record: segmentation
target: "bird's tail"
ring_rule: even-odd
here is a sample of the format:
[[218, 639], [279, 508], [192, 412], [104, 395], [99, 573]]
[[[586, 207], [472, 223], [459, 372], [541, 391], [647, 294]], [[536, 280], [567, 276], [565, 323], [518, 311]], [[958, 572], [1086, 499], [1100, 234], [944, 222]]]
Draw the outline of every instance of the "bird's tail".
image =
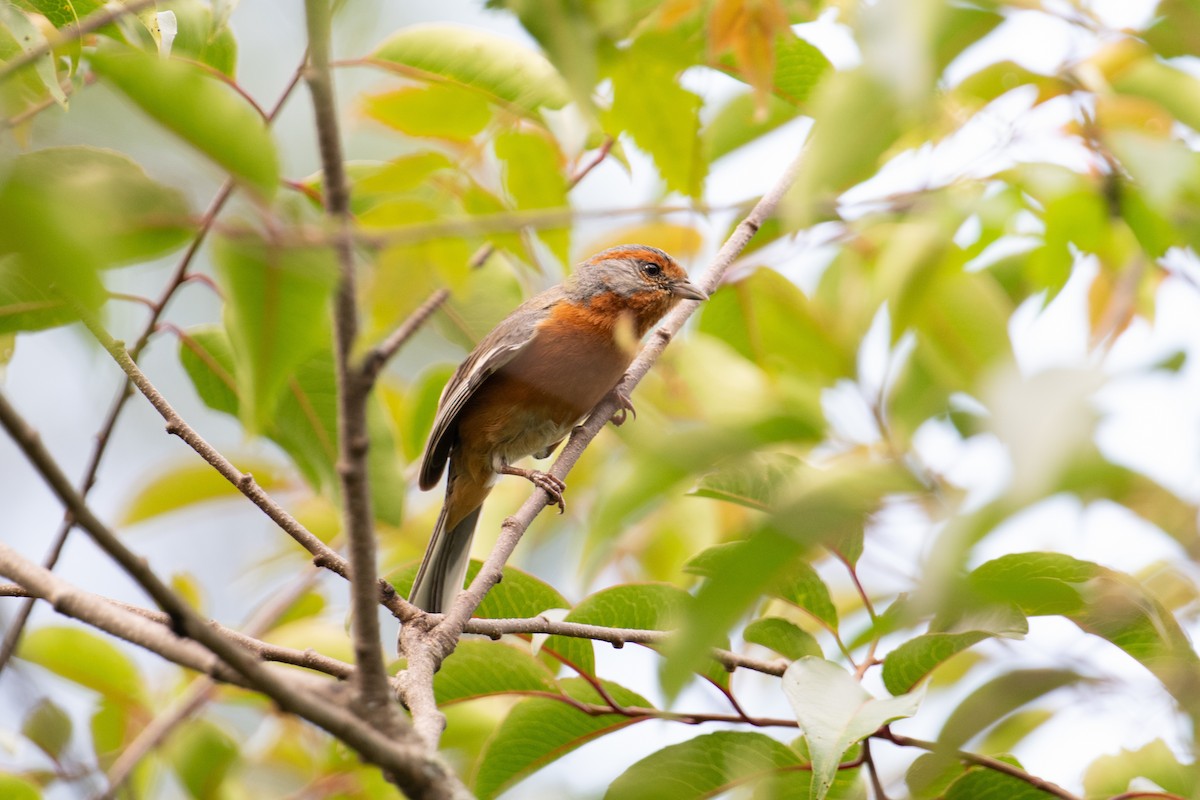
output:
[[455, 596], [463, 587], [469, 561], [469, 554], [475, 528], [482, 508], [481, 504], [477, 506], [450, 529], [446, 527], [448, 509], [452, 506], [448, 494], [412, 588], [409, 601], [425, 611], [433, 613], [444, 613], [448, 610]]

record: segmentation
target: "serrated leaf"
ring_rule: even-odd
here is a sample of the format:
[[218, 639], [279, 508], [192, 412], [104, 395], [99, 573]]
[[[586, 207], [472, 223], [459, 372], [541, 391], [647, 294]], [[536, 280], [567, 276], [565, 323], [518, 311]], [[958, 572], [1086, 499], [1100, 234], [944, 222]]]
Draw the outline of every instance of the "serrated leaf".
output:
[[[241, 496], [237, 488], [207, 464], [197, 464], [189, 461], [156, 469], [153, 475], [140, 485], [136, 493], [127, 501], [118, 522], [119, 526], [128, 526], [208, 501]], [[274, 463], [255, 459], [238, 459], [239, 468], [254, 475], [255, 480], [263, 489], [270, 491], [284, 484], [284, 477]]]
[[[838, 614], [828, 589], [812, 565], [801, 558], [782, 566], [775, 581], [766, 585], [766, 591], [807, 611], [832, 629], [836, 629], [838, 624]], [[732, 542], [708, 548], [690, 559], [684, 567], [686, 572], [707, 577], [713, 577], [729, 571], [728, 560], [733, 559], [735, 563], [750, 557], [743, 555], [740, 551], [747, 547], [747, 542]]]
[[944, 795], [944, 800], [1044, 800], [1059, 796], [1036, 788], [1028, 782], [1009, 775], [985, 768], [973, 768], [951, 784]]
[[[684, 742], [666, 747], [636, 762], [611, 784], [605, 795], [606, 800], [698, 800], [717, 796], [737, 786], [759, 782], [774, 772], [799, 767], [804, 763], [797, 753], [783, 744], [763, 734], [748, 732], [722, 731], [696, 737]], [[789, 791], [807, 790], [808, 774], [797, 771], [790, 774]]]
[[[499, 726], [482, 754], [474, 781], [474, 790], [481, 800], [489, 800], [515, 783], [589, 741], [635, 723], [638, 719], [619, 714], [589, 715], [563, 702], [541, 698], [534, 698], [517, 703]], [[560, 681], [561, 688], [571, 697], [585, 703], [602, 704], [603, 700], [591, 685], [579, 677]], [[650, 707], [649, 702], [639, 695], [612, 682], [603, 681], [606, 691], [623, 707]]]
[[570, 95], [561, 77], [543, 56], [518, 43], [494, 33], [451, 24], [434, 23], [409, 26], [392, 35], [377, 47], [370, 57], [414, 77], [442, 79], [471, 89], [528, 117], [536, 118], [542, 108], [559, 109], [568, 102]]
[[233, 89], [198, 66], [180, 60], [164, 59], [141, 51], [115, 48], [101, 48], [90, 56], [93, 69], [105, 80], [121, 91], [150, 116], [263, 196], [270, 199], [279, 183], [279, 164], [274, 142], [262, 117]]
[[991, 619], [968, 619], [958, 622], [952, 631], [935, 631], [918, 636], [898, 646], [885, 657], [882, 672], [883, 685], [894, 695], [910, 691], [913, 687], [940, 664], [967, 648], [985, 639], [997, 636], [1020, 638], [1028, 631], [1027, 622], [1019, 610], [1011, 606], [996, 606], [997, 614], [991, 615]]
[[718, 469], [703, 476], [692, 494], [742, 505], [756, 510], [767, 511], [773, 509], [781, 493], [787, 491], [801, 464], [799, 457], [783, 453], [756, 453], [749, 457]]
[[675, 586], [659, 583], [620, 584], [597, 592], [587, 597], [574, 607], [566, 617], [565, 621], [611, 627], [645, 630], [669, 630], [678, 625], [686, 607], [692, 600], [691, 594]]
[[874, 698], [842, 667], [820, 658], [806, 657], [791, 664], [783, 676], [783, 690], [792, 706], [807, 741], [812, 762], [812, 780], [810, 800], [822, 800], [832, 784], [843, 755], [854, 744], [860, 741], [888, 722], [915, 714], [924, 694], [920, 692], [880, 700]]
[[[563, 173], [565, 162], [555, 142], [549, 136], [536, 132], [508, 131], [497, 135], [494, 140], [495, 153], [502, 166], [501, 174], [505, 190], [519, 210], [559, 209], [568, 207], [566, 178]], [[565, 266], [570, 263], [570, 240], [568, 227], [538, 229], [538, 235]]]
[[614, 133], [627, 132], [638, 146], [651, 156], [668, 190], [698, 198], [702, 192], [707, 166], [701, 157], [698, 133], [701, 98], [679, 85], [678, 75], [686, 66], [673, 57], [673, 42], [670, 36], [648, 33], [641, 36], [615, 59], [609, 71], [613, 92], [613, 105], [605, 116], [606, 126]]
[[464, 639], [458, 643], [454, 653], [446, 659], [434, 677], [434, 693], [439, 706], [485, 696], [508, 693], [541, 692], [558, 692], [558, 686], [551, 672], [527, 651], [499, 642]]
[[796, 660], [805, 656], [823, 657], [820, 645], [812, 635], [790, 621], [779, 617], [768, 617], [755, 620], [746, 626], [742, 634], [744, 641], [761, 645], [770, 649], [791, 660]]
[[21, 730], [23, 735], [54, 760], [58, 761], [71, 740], [73, 729], [71, 717], [49, 698], [43, 698], [34, 707], [25, 718]]
[[126, 707], [143, 708], [145, 700], [143, 679], [132, 660], [108, 640], [88, 631], [77, 628], [57, 626], [48, 626], [33, 630], [23, 637], [18, 654], [23, 659], [43, 667], [65, 679], [92, 690]]

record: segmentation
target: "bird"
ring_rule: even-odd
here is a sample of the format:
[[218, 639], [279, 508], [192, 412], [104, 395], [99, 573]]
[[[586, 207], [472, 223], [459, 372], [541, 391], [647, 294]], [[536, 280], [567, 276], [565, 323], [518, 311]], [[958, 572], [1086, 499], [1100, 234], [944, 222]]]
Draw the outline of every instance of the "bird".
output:
[[519, 475], [546, 491], [562, 513], [564, 482], [546, 472], [514, 466], [524, 457], [547, 458], [598, 402], [614, 391], [620, 407], [611, 420], [619, 426], [634, 406], [616, 386], [636, 356], [639, 342], [679, 301], [704, 301], [708, 295], [689, 280], [683, 268], [667, 253], [650, 245], [628, 244], [603, 250], [584, 261], [561, 283], [528, 299], [487, 334], [457, 368], [443, 390], [420, 465], [419, 487], [432, 490], [447, 471], [445, 500], [408, 599], [427, 613], [445, 613], [464, 583], [474, 531], [484, 502], [500, 475]]

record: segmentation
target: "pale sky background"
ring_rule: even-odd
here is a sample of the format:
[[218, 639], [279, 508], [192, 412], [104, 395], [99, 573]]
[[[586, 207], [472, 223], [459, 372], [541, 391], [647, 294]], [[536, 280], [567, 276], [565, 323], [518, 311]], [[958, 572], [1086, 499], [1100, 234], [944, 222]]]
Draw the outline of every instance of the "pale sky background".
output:
[[[1200, 371], [1200, 292], [1179, 277], [1162, 282], [1155, 325], [1136, 322], [1102, 363], [1088, 353], [1084, 323], [1091, 266], [1084, 265], [1045, 311], [1033, 300], [1018, 309], [1010, 325], [1023, 380], [1011, 377], [1000, 395], [1046, 415], [1057, 405], [1068, 420], [1090, 406], [1104, 414], [1098, 438], [1109, 457], [1145, 472], [1193, 502], [1200, 499]], [[1083, 696], [1066, 690], [1046, 701], [1057, 717], [1016, 751], [1029, 771], [1078, 790], [1083, 770], [1097, 755], [1163, 737], [1184, 756], [1189, 747], [1166, 693], [1142, 667], [1113, 647], [1058, 619], [1035, 619], [1024, 643], [992, 642], [977, 647], [1026, 666], [1072, 666], [1091, 676], [1115, 679], [1108, 690]], [[22, 337], [2, 380], [4, 391], [40, 430], [47, 444], [73, 476], [80, 472], [119, 378], [108, 357], [74, 328]], [[187, 568], [206, 585], [228, 587], [228, 593], [208, 593], [212, 616], [235, 623], [246, 598], [259, 599], [287, 580], [300, 558], [229, 576], [225, 554], [234, 549], [256, 564], [277, 548], [277, 532], [247, 503], [209, 504], [198, 514], [178, 515], [131, 530], [127, 541], [164, 574]], [[1065, 98], [1030, 110], [1030, 98], [1017, 91], [999, 100], [959, 135], [931, 151], [899, 159], [880, 179], [847, 195], [846, 202], [865, 203], [874, 195], [939, 182], [1018, 160], [1050, 160], [1079, 168], [1086, 153], [1057, 133], [1071, 112]], [[1200, 578], [1172, 540], [1115, 506], [1054, 499], [1030, 509], [976, 548], [975, 564], [1007, 552], [1050, 548], [1134, 574], [1162, 561]], [[76, 97], [70, 119], [38, 127], [38, 143], [86, 142], [123, 150], [147, 165], [153, 176], [185, 188], [195, 207], [204, 207], [221, 177], [205, 164], [177, 157], [182, 148], [139, 118], [112, 119], [104, 114], [111, 102], [98, 87]], [[572, 753], [507, 795], [522, 798], [596, 795], [629, 764], [663, 745], [718, 728], [643, 722]], [[298, 61], [303, 47], [303, 12], [300, 0], [243, 0], [232, 19], [241, 47], [239, 75], [251, 94], [270, 104]], [[140, 480], [189, 455], [139, 397], [128, 406], [92, 497], [94, 509], [113, 519]], [[1000, 57], [1046, 73], [1089, 54], [1097, 42], [1064, 22], [1031, 12], [1019, 12], [951, 67], [953, 81]], [[365, 52], [385, 32], [417, 20], [459, 21], [529, 41], [513, 18], [462, 0], [397, 4], [359, 2], [353, 16], [343, 15], [338, 50], [347, 55]], [[62, 512], [8, 440], [0, 436], [0, 538], [39, 561]], [[928, 424], [917, 438], [922, 458], [983, 501], [1005, 489], [1013, 463], [1001, 439], [984, 435], [963, 443], [943, 425]], [[897, 508], [868, 542], [862, 565], [863, 582], [880, 596], [909, 588], [933, 537], [921, 516]], [[707, 202], [721, 206], [757, 195], [773, 184], [806, 127], [798, 122], [770, 136], [769, 141], [720, 162], [707, 183]], [[218, 447], [242, 454], [271, 452], [268, 445], [245, 441], [235, 421], [203, 409], [175, 362], [174, 341], [167, 336], [149, 350], [145, 366], [181, 413]], [[574, 196], [581, 207], [635, 206], [652, 200], [657, 188], [646, 160], [634, 152], [632, 178], [611, 164], [595, 170]], [[93, 699], [33, 670], [7, 671], [0, 680], [0, 719], [13, 720], [46, 691], [84, 720]], [[57, 571], [66, 579], [118, 599], [142, 603], [144, 599], [81, 534], [74, 536]], [[317, 168], [306, 92], [298, 93], [276, 127], [288, 176], [308, 175]], [[600, 672], [661, 703], [655, 675], [657, 657], [635, 646], [616, 651], [597, 646]], [[785, 272], [809, 288], [829, 258], [818, 231], [772, 247]], [[850, 439], [870, 439], [871, 423], [856, 389], [846, 385], [830, 391], [827, 406], [837, 427]], [[850, 34], [828, 16], [797, 29], [841, 68], [858, 62]], [[747, 710], [782, 715], [788, 708], [776, 680], [739, 672], [734, 683]], [[916, 719], [895, 726], [902, 732], [931, 739], [950, 707], [991, 675], [975, 675], [951, 696], [930, 701]], [[350, 157], [387, 158], [395, 140], [361, 123], [347, 131]], [[169, 315], [181, 327], [215, 318], [217, 307], [205, 290], [191, 287]], [[1153, 12], [1154, 2], [1112, 0], [1092, 4], [1112, 26], [1141, 25]], [[864, 384], [878, 384], [887, 361], [883, 336], [869, 337], [861, 358]], [[125, 286], [160, 285], [174, 258], [113, 274]], [[375, 72], [339, 74], [339, 101], [349, 107], [358, 91], [387, 82]], [[1078, 376], [1046, 389], [1059, 368], [1098, 371], [1111, 379], [1093, 396], [1071, 390], [1089, 379]], [[918, 754], [879, 744], [873, 751], [893, 779]], [[727, 93], [734, 84], [722, 75], [687, 75], [688, 86], [709, 95]], [[1143, 367], [1180, 348], [1191, 355], [1181, 373], [1147, 373]], [[142, 311], [114, 307], [109, 326], [126, 336], [141, 325]], [[699, 686], [678, 699], [678, 708], [721, 707], [714, 692]], [[31, 754], [0, 735], [0, 764], [29, 763]], [[1058, 443], [1052, 435], [1016, 446], [1032, 458], [1049, 457]], [[167, 672], [156, 656], [134, 654], [152, 681]], [[1197, 278], [1195, 260], [1180, 256], [1172, 267]], [[714, 252], [727, 219], [708, 222]], [[844, 576], [833, 567], [821, 569], [832, 584], [844, 584]], [[413, 503], [436, 503], [439, 497], [409, 493]], [[34, 622], [42, 625], [55, 616], [41, 608]], [[581, 597], [587, 587], [563, 587], [568, 596]], [[866, 685], [879, 696], [886, 694], [875, 678]], [[594, 224], [573, 239], [586, 244]], [[786, 741], [796, 732], [771, 730]], [[4, 616], [16, 603], [2, 600]], [[335, 606], [345, 593], [331, 592]]]

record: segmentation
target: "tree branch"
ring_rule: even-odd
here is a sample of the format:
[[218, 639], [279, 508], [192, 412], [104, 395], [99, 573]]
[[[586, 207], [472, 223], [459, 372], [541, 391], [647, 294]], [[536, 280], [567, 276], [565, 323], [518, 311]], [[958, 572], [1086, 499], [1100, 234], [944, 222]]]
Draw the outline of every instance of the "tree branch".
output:
[[[85, 315], [82, 320], [91, 332], [165, 421], [167, 432], [179, 437], [266, 514], [274, 522], [312, 555], [314, 565], [328, 569], [343, 577], [349, 577], [350, 567], [346, 560], [312, 533], [271, 498], [255, 481], [251, 474], [242, 472], [186, 423], [134, 362], [121, 341], [115, 340], [91, 318]], [[407, 619], [421, 613], [397, 595], [393, 587], [381, 579], [378, 583], [378, 601], [400, 619]]]
[[361, 368], [361, 379], [368, 391], [374, 385], [388, 360], [398, 352], [450, 296], [448, 289], [441, 288], [436, 290], [415, 310], [382, 342], [367, 353], [363, 360]]
[[337, 233], [334, 246], [340, 273], [334, 304], [334, 353], [338, 403], [337, 422], [339, 454], [337, 469], [341, 484], [343, 526], [349, 541], [352, 637], [357, 668], [357, 696], [363, 714], [380, 730], [395, 734], [399, 729], [398, 713], [388, 681], [378, 619], [377, 562], [367, 459], [369, 443], [366, 415], [370, 384], [352, 362], [358, 331], [357, 291], [349, 203], [349, 188], [344, 167], [333, 85], [329, 67], [332, 15], [330, 0], [305, 0], [310, 60], [306, 77], [312, 98], [322, 166], [325, 206]]
[[[496, 640], [506, 634], [549, 634], [607, 642], [619, 649], [627, 643], [648, 644], [662, 643], [674, 635], [674, 631], [618, 628], [549, 620], [543, 617], [522, 619], [470, 619], [464, 627], [464, 633], [486, 635]], [[785, 659], [768, 660], [755, 658], [715, 647], [711, 652], [713, 658], [730, 672], [739, 667], [778, 677], [782, 676], [788, 665]]]
[[889, 727], [885, 726], [872, 736], [884, 739], [900, 746], [914, 747], [932, 752], [945, 752], [964, 762], [987, 768], [1021, 780], [1040, 790], [1065, 800], [1082, 800], [1082, 798], [1051, 782], [1031, 774], [1016, 766], [988, 756], [955, 749], [948, 749], [936, 742], [921, 740], [894, 733]]
[[313, 722], [356, 750], [363, 758], [382, 767], [405, 792], [416, 797], [470, 797], [454, 773], [412, 735], [388, 735], [375, 729], [346, 707], [311, 692], [293, 675], [281, 674], [261, 663], [256, 655], [231, 638], [212, 628], [151, 571], [146, 561], [133, 554], [91, 511], [29, 427], [0, 393], [0, 422], [75, 518], [79, 526], [137, 582], [171, 618], [172, 628], [204, 645], [244, 679], [249, 686], [274, 700], [281, 708]]

